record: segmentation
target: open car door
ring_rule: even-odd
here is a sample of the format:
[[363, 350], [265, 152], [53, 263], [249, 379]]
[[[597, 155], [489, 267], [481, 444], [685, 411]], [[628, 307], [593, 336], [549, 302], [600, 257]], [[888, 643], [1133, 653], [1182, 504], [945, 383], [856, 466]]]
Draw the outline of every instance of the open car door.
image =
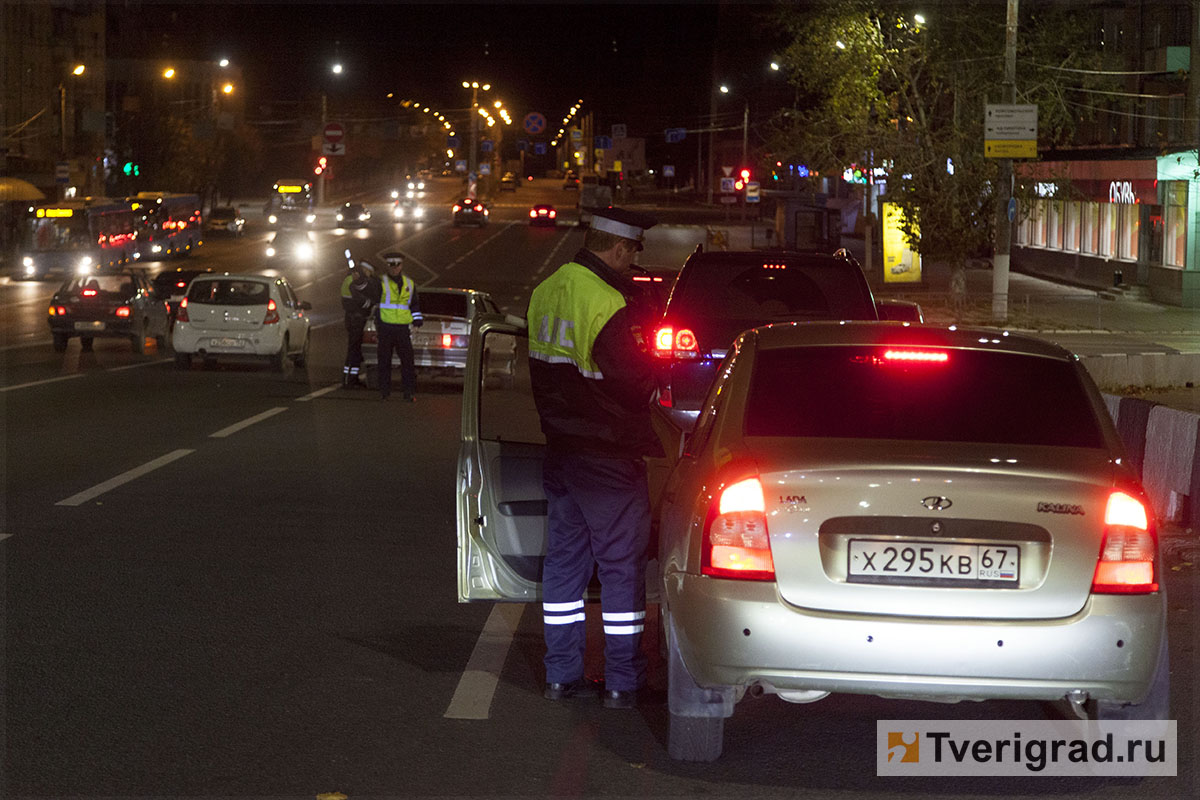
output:
[[546, 447], [535, 406], [529, 378], [527, 337], [524, 319], [485, 313], [474, 320], [464, 382], [457, 487], [457, 579], [459, 601], [488, 600], [534, 601], [540, 599], [542, 567], [546, 548], [547, 506], [542, 484], [542, 466]]

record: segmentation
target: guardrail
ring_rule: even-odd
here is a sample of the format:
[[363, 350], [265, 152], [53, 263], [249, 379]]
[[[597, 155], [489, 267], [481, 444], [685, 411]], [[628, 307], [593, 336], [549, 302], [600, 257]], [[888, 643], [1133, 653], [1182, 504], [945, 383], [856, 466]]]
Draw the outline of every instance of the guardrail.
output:
[[[1007, 327], [1036, 330], [1089, 329], [1118, 331], [1135, 331], [1144, 327], [1144, 320], [1121, 313], [1118, 304], [1102, 295], [1100, 291], [1077, 290], [1063, 293], [1013, 293], [1009, 295]], [[891, 291], [885, 288], [875, 292], [882, 297], [910, 300], [921, 304], [926, 323], [994, 326], [991, 294], [976, 294], [956, 295], [949, 292], [915, 292]]]

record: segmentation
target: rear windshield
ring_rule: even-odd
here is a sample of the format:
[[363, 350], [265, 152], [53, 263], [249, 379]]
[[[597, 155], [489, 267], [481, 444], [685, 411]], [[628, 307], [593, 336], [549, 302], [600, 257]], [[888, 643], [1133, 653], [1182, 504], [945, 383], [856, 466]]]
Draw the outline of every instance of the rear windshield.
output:
[[248, 305], [266, 305], [269, 298], [269, 284], [259, 281], [231, 278], [225, 279], [195, 281], [189, 286], [187, 297], [189, 305], [194, 303], [237, 306]]
[[785, 320], [875, 319], [875, 312], [864, 277], [859, 269], [838, 259], [813, 258], [810, 262], [782, 261], [771, 267], [769, 258], [750, 264], [725, 261], [695, 262], [684, 267], [667, 308], [671, 322], [692, 328], [704, 348], [728, 346], [742, 330], [760, 325]]
[[423, 315], [438, 315], [464, 318], [468, 316], [466, 295], [441, 293], [430, 293], [426, 294], [418, 293], [420, 309]]
[[98, 274], [73, 279], [67, 286], [67, 293], [83, 294], [87, 296], [111, 296], [127, 298], [134, 294], [135, 286], [132, 278], [128, 275], [117, 274], [113, 275]]
[[158, 288], [176, 288], [181, 282], [185, 287], [188, 282], [199, 274], [204, 274], [204, 270], [184, 270], [182, 271], [158, 273], [153, 280], [154, 285]]
[[881, 358], [884, 348], [855, 346], [761, 350], [756, 356], [745, 423], [746, 435], [1014, 444], [1102, 448], [1105, 441], [1084, 387], [1071, 364], [1046, 358], [991, 352], [948, 350], [945, 363], [888, 363]]

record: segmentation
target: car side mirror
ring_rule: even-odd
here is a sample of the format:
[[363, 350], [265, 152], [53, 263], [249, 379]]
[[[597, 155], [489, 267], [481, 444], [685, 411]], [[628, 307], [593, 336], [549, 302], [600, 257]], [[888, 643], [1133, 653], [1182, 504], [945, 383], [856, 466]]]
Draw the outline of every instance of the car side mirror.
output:
[[312, 310], [312, 304], [308, 301], [300, 301], [298, 304], [298, 308], [302, 310]]

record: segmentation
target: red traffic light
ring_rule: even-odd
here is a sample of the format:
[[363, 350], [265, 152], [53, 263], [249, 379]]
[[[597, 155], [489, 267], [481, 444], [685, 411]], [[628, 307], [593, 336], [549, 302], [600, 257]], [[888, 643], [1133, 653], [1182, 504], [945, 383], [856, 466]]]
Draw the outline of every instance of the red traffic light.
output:
[[751, 175], [751, 171], [747, 168], [743, 168], [740, 172], [740, 176], [743, 182], [749, 182]]
[[322, 155], [318, 160], [316, 167], [314, 169], [314, 174], [320, 176], [328, 168], [328, 158]]
[[734, 185], [736, 190], [739, 191], [743, 190], [745, 186], [745, 180], [741, 179], [736, 180]]

